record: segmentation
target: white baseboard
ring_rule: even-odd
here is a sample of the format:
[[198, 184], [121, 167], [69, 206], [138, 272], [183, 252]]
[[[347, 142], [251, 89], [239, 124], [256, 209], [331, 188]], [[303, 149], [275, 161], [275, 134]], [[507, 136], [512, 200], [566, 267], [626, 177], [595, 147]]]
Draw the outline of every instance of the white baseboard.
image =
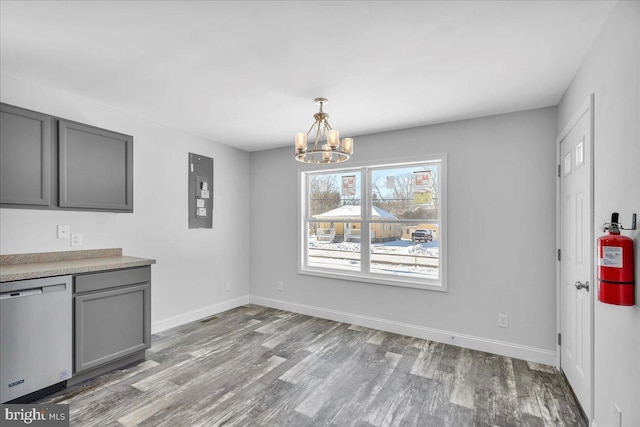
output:
[[197, 320], [226, 311], [243, 305], [249, 304], [251, 298], [247, 295], [204, 307], [185, 313], [165, 319], [153, 322], [151, 328], [151, 333], [156, 333]]
[[480, 351], [511, 357], [554, 366], [556, 362], [556, 352], [547, 350], [453, 332], [379, 318], [361, 315], [329, 309], [321, 307], [250, 295], [240, 297], [204, 307], [152, 323], [152, 333], [156, 333], [251, 303], [345, 323], [353, 324], [380, 330], [458, 346]]
[[380, 330], [448, 344], [471, 349], [539, 363], [554, 366], [556, 362], [556, 352], [548, 350], [462, 334], [384, 319], [344, 312], [313, 306], [251, 295], [248, 299], [250, 303], [289, 311], [340, 322], [353, 324]]

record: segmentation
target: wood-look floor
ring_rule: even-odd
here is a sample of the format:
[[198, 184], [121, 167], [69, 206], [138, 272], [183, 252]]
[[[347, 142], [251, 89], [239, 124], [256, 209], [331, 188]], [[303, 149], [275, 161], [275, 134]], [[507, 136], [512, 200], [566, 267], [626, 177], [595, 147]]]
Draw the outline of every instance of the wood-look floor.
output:
[[146, 361], [104, 375], [69, 388], [40, 402], [70, 404], [71, 426], [327, 426], [586, 426], [575, 400], [561, 375], [552, 367], [361, 327], [253, 305], [248, 305], [221, 314], [207, 322], [195, 322], [154, 335]]

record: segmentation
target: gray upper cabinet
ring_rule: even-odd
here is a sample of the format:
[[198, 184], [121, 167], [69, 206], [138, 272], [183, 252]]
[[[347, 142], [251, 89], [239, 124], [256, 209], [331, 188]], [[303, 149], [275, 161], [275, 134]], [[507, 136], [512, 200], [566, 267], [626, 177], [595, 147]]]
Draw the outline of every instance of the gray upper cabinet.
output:
[[113, 212], [133, 212], [133, 137], [119, 133], [0, 103], [0, 207], [59, 210], [75, 210]]
[[58, 120], [59, 200], [59, 207], [133, 212], [133, 137], [69, 121]]
[[15, 204], [37, 206], [47, 206], [51, 204], [50, 175], [51, 145], [51, 118], [46, 115], [0, 103], [0, 204]]

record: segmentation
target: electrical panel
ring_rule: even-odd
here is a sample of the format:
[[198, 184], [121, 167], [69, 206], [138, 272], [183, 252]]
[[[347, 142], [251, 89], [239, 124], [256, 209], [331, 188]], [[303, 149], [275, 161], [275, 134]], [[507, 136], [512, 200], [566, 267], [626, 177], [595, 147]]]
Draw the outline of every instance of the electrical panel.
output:
[[189, 228], [213, 228], [213, 198], [214, 192], [213, 183], [213, 159], [208, 157], [192, 153], [189, 153], [189, 181], [188, 185], [189, 199], [189, 204], [188, 208], [189, 212]]

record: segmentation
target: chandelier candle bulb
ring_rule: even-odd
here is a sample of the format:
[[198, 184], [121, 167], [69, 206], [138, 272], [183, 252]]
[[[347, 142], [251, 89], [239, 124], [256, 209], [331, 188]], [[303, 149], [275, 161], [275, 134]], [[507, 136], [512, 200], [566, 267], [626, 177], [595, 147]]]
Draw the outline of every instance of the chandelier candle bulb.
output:
[[351, 138], [345, 138], [342, 140], [342, 144], [343, 150], [345, 153], [350, 155], [353, 154], [353, 139]]
[[332, 149], [336, 149], [338, 146], [340, 141], [339, 138], [339, 131], [337, 130], [330, 130], [328, 133], [327, 140], [328, 144]]
[[330, 144], [324, 144], [322, 148], [323, 149], [323, 153], [322, 154], [323, 160], [325, 160], [327, 161], [331, 159], [331, 149], [329, 145]]
[[297, 152], [301, 152], [306, 151], [307, 147], [307, 138], [306, 134], [302, 133], [296, 133], [295, 138], [295, 147]]

